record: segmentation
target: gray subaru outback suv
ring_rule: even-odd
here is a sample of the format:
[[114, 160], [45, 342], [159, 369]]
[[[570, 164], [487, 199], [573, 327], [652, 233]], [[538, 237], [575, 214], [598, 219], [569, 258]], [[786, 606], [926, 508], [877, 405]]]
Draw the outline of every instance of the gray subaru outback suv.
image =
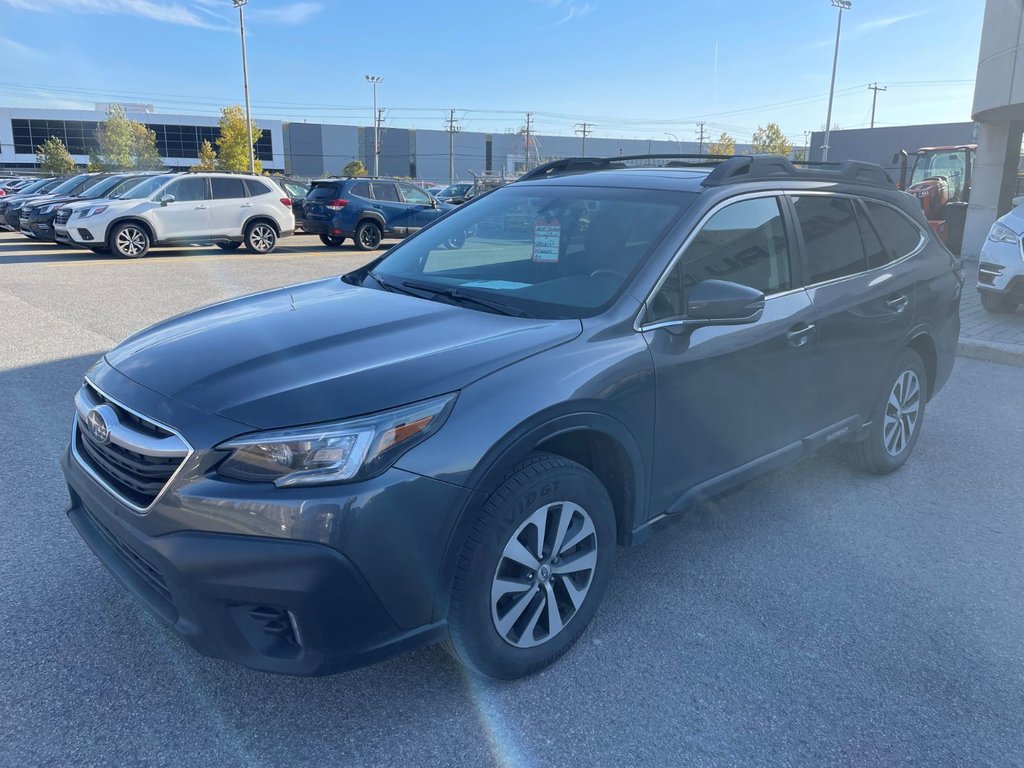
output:
[[958, 308], [963, 281], [959, 262], [935, 239], [916, 200], [898, 191], [882, 168], [859, 163], [803, 170], [778, 157], [676, 158], [667, 166], [629, 167], [629, 158], [559, 160], [471, 201], [351, 274], [232, 300], [160, 323], [127, 339], [91, 367], [76, 398], [72, 438], [62, 461], [72, 500], [68, 515], [99, 560], [197, 650], [258, 669], [301, 676], [339, 671], [439, 641], [474, 672], [510, 679], [542, 669], [571, 647], [595, 614], [613, 570], [616, 546], [633, 546], [707, 499], [829, 444], [840, 443], [857, 467], [881, 475], [900, 468], [921, 436], [928, 402], [950, 376], [959, 329]]

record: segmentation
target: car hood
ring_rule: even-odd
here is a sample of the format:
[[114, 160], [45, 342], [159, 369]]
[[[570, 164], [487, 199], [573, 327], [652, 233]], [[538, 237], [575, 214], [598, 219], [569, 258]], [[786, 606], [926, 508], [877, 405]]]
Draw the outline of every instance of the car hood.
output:
[[577, 337], [582, 330], [579, 320], [539, 320], [509, 317], [375, 289], [352, 286], [333, 278], [235, 299], [174, 318], [136, 334], [106, 355], [107, 363], [135, 382], [193, 407], [262, 429], [329, 421], [377, 411], [459, 389], [497, 369]]
[[1009, 228], [1019, 235], [1024, 234], [1024, 205], [1013, 209], [1008, 213], [998, 219], [998, 222]]

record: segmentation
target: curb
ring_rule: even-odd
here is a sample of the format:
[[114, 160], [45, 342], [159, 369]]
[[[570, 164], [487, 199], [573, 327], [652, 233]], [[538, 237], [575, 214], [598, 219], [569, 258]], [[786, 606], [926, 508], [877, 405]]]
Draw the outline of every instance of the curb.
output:
[[1024, 367], [1024, 345], [1012, 344], [966, 338], [961, 338], [957, 347], [957, 356], [977, 359], [1004, 364]]

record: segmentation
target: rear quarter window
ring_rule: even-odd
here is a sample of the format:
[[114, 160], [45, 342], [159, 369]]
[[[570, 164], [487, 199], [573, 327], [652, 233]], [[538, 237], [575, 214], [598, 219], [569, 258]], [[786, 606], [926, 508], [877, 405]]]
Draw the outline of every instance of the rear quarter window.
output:
[[890, 206], [883, 204], [865, 200], [864, 202], [875, 228], [883, 242], [892, 253], [895, 259], [901, 258], [917, 249], [922, 237], [919, 227], [903, 214]]
[[273, 190], [268, 185], [261, 181], [253, 179], [246, 179], [245, 182], [248, 189], [249, 196], [257, 196], [269, 193]]
[[370, 187], [368, 182], [356, 182], [351, 186], [350, 194], [369, 199], [371, 198]]

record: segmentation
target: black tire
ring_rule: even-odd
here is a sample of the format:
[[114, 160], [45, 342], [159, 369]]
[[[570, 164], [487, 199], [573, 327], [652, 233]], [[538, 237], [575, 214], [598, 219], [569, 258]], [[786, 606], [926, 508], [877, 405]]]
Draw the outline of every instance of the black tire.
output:
[[244, 243], [247, 251], [258, 254], [269, 254], [275, 250], [278, 239], [278, 233], [274, 226], [268, 221], [259, 220], [252, 223], [247, 227], [244, 236]]
[[240, 242], [228, 241], [230, 242], [224, 242], [216, 243], [217, 247], [225, 251], [232, 251], [236, 250], [241, 247], [242, 243]]
[[98, 255], [110, 255], [112, 251], [110, 247], [91, 247], [90, 250], [94, 253]]
[[382, 231], [379, 225], [375, 221], [364, 220], [357, 226], [354, 237], [354, 243], [356, 248], [361, 251], [370, 251], [379, 248], [383, 235]]
[[[457, 565], [448, 616], [449, 635], [445, 647], [469, 670], [492, 678], [510, 680], [535, 673], [554, 662], [577, 641], [596, 612], [612, 572], [616, 543], [616, 524], [611, 501], [602, 483], [582, 465], [556, 455], [537, 453], [520, 462], [484, 504], [466, 540]], [[535, 553], [539, 529], [527, 527], [538, 514], [547, 522], [546, 551], [535, 572], [507, 556], [505, 549], [531, 535]], [[504, 593], [492, 605], [492, 593], [501, 577], [526, 585], [520, 590]], [[572, 517], [557, 553], [552, 549], [559, 532], [559, 516], [567, 513]], [[565, 574], [566, 565], [585, 555], [594, 566]], [[569, 596], [567, 581], [583, 592], [577, 607]], [[498, 630], [499, 621], [512, 621], [505, 635]], [[544, 637], [557, 622], [562, 628], [549, 637]], [[593, 528], [587, 535], [586, 520], [588, 515]], [[549, 606], [547, 595], [556, 596]], [[553, 604], [557, 617], [548, 612]], [[583, 536], [574, 544], [570, 538]], [[522, 609], [512, 604], [521, 600]], [[519, 647], [516, 642], [533, 645]]]
[[333, 248], [339, 248], [345, 241], [345, 236], [321, 234], [319, 237], [321, 241], [325, 246]]
[[[847, 457], [855, 467], [865, 472], [879, 475], [888, 474], [902, 467], [914, 449], [924, 421], [926, 406], [928, 383], [927, 372], [919, 354], [907, 348], [899, 357], [878, 393], [878, 402], [871, 416], [872, 423], [864, 440], [846, 445]], [[916, 380], [917, 394], [916, 401], [906, 393], [913, 393], [913, 386], [906, 386], [906, 382]], [[902, 409], [898, 410], [892, 405], [892, 398], [899, 400], [906, 398]], [[917, 406], [916, 419], [910, 424], [910, 408], [915, 402]], [[897, 389], [903, 381], [903, 389]]]
[[147, 231], [140, 225], [133, 222], [126, 222], [115, 226], [109, 238], [109, 242], [112, 253], [122, 258], [142, 258], [147, 254], [151, 246], [151, 240]]
[[1019, 300], [1014, 296], [986, 291], [979, 291], [982, 306], [987, 312], [997, 314], [1009, 314], [1015, 312], [1019, 305]]

